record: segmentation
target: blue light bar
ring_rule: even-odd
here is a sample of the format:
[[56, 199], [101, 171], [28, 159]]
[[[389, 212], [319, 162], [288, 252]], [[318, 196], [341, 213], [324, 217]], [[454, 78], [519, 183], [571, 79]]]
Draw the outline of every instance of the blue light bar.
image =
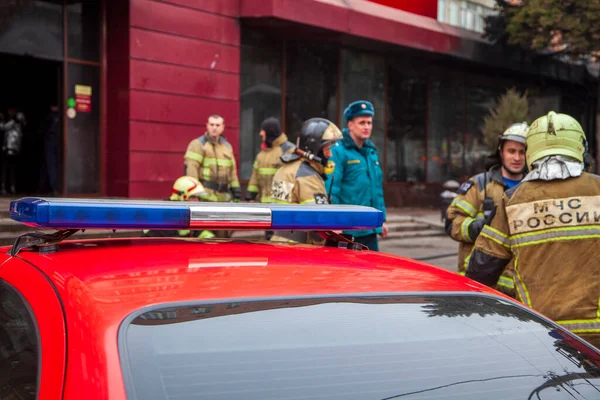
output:
[[291, 230], [309, 230], [313, 231], [355, 229], [372, 229], [382, 226], [384, 213], [373, 208], [358, 206], [326, 205], [235, 204], [227, 203], [151, 201], [99, 199], [25, 198], [10, 202], [10, 218], [27, 225], [39, 228], [68, 229], [181, 229], [242, 230], [246, 229]]

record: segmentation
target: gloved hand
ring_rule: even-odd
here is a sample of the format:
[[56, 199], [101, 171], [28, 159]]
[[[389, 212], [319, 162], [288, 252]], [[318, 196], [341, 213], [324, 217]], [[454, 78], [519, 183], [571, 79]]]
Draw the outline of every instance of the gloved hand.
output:
[[474, 242], [479, 235], [481, 231], [485, 225], [490, 225], [496, 213], [497, 206], [494, 206], [483, 218], [479, 218], [471, 223], [468, 228], [468, 233], [470, 238]]

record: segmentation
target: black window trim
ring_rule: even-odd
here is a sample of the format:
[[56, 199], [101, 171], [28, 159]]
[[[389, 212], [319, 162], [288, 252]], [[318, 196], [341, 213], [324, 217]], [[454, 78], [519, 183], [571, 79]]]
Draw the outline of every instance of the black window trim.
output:
[[22, 302], [25, 306], [33, 323], [34, 328], [36, 337], [37, 353], [36, 392], [35, 400], [39, 399], [41, 382], [42, 366], [42, 345], [40, 332], [38, 322], [34, 312], [31, 306], [27, 300], [24, 296], [16, 287], [6, 280], [0, 277], [0, 286], [4, 286], [17, 295], [17, 296]]

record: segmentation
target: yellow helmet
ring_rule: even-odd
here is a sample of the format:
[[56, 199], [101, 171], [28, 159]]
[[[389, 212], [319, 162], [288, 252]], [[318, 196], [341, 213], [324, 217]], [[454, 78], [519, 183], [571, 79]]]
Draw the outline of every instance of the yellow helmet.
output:
[[528, 130], [526, 142], [526, 158], [529, 168], [536, 161], [547, 156], [554, 155], [562, 155], [571, 157], [583, 163], [587, 142], [586, 137], [580, 124], [572, 117], [566, 114], [558, 114], [551, 110], [547, 115], [541, 117], [534, 121]]
[[192, 177], [188, 176], [182, 176], [175, 181], [173, 185], [172, 193], [169, 200], [176, 201], [185, 201], [189, 200], [193, 196], [202, 196], [207, 194], [202, 184], [196, 179]]
[[529, 127], [526, 121], [521, 123], [515, 123], [511, 125], [508, 129], [506, 129], [500, 137], [500, 142], [507, 141], [513, 141], [524, 144], [526, 143], [527, 132]]

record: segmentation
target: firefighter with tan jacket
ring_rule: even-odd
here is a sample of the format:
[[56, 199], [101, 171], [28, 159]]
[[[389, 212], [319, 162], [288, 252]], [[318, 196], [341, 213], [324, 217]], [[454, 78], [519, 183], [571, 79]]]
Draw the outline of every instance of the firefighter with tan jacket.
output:
[[[298, 148], [292, 153], [284, 154], [281, 158], [284, 164], [278, 171], [273, 178], [271, 195], [273, 202], [283, 204], [329, 204], [325, 183], [325, 169], [328, 165], [328, 159], [332, 156], [331, 147], [342, 138], [342, 133], [336, 125], [324, 118], [311, 118], [303, 123], [300, 134]], [[271, 240], [278, 241], [290, 241], [308, 243], [317, 243], [321, 240], [305, 232], [286, 232], [278, 231]]]
[[237, 173], [235, 157], [232, 147], [222, 135], [224, 128], [224, 119], [218, 115], [213, 115], [208, 118], [206, 134], [191, 141], [184, 156], [185, 175], [193, 177], [199, 180], [205, 188], [206, 194], [200, 197], [202, 201], [219, 202], [240, 201], [240, 185]]
[[[492, 167], [488, 170], [473, 177], [461, 185], [456, 196], [447, 211], [446, 231], [455, 240], [459, 242], [458, 273], [464, 275], [474, 243], [485, 224], [490, 222], [490, 213], [499, 202], [504, 192], [520, 183], [525, 169], [525, 141], [528, 125], [524, 122], [513, 124], [499, 137], [499, 142]], [[512, 268], [507, 268], [505, 272], [498, 280], [496, 288], [504, 293], [514, 297], [514, 281], [512, 277]]]
[[257, 201], [261, 203], [272, 203], [271, 192], [273, 177], [278, 170], [283, 164], [281, 157], [283, 154], [292, 152], [295, 147], [292, 143], [288, 141], [286, 134], [281, 131], [281, 127], [279, 121], [275, 118], [267, 118], [261, 125], [260, 135], [262, 139], [261, 151], [256, 157], [253, 167], [253, 171], [246, 192], [246, 201]]
[[587, 147], [586, 137], [579, 123], [568, 115], [551, 112], [533, 122], [527, 134], [527, 161], [530, 171], [519, 186], [506, 192], [499, 204], [494, 218], [489, 226], [485, 226], [476, 242], [465, 276], [492, 286], [508, 264], [514, 262], [516, 290], [519, 299], [528, 306], [540, 312], [597, 347], [600, 347], [600, 264], [597, 251], [600, 247], [600, 177], [584, 171], [584, 157]]

